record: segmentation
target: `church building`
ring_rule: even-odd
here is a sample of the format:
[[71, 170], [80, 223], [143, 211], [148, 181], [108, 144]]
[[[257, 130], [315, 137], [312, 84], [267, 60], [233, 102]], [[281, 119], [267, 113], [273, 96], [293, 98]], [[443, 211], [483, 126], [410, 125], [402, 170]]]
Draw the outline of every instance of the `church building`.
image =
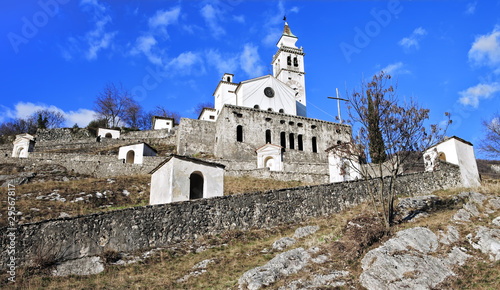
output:
[[[225, 73], [216, 87], [214, 94], [214, 109], [205, 109], [197, 120], [182, 118], [177, 133], [177, 154], [186, 155], [193, 155], [201, 153], [214, 156], [218, 161], [226, 166], [226, 172], [233, 170], [254, 170], [264, 166], [273, 171], [328, 175], [328, 156], [325, 150], [333, 145], [351, 141], [351, 126], [315, 119], [307, 118], [307, 110], [305, 78], [304, 49], [295, 45], [299, 38], [291, 32], [289, 25], [285, 23], [283, 32], [277, 43], [278, 50], [272, 58], [273, 74], [246, 80], [236, 83], [233, 74]], [[280, 147], [281, 154], [274, 152]], [[267, 144], [274, 145], [263, 147]]]

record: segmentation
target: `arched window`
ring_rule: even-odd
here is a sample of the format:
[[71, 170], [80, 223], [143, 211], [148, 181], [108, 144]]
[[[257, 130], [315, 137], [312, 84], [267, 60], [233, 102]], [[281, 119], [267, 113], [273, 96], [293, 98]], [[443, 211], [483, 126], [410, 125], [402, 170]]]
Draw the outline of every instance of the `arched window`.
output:
[[126, 163], [131, 164], [135, 163], [134, 162], [135, 157], [135, 153], [134, 150], [129, 150], [126, 155]]
[[298, 135], [298, 149], [299, 151], [303, 151], [303, 137], [302, 135]]
[[231, 78], [228, 76], [227, 78], [227, 82], [231, 82]]
[[298, 67], [298, 62], [297, 57], [294, 57], [294, 66], [297, 67]]
[[286, 147], [286, 134], [285, 132], [281, 132], [280, 135], [280, 144], [283, 148], [283, 152]]
[[272, 112], [274, 110], [271, 108], [269, 108], [266, 110]]
[[284, 113], [284, 109], [279, 109], [279, 113]]
[[190, 176], [190, 194], [189, 199], [198, 199], [203, 198], [204, 180], [203, 176], [201, 172], [193, 172]]
[[112, 138], [112, 134], [110, 133], [106, 133], [105, 136], [105, 138]]
[[271, 138], [271, 130], [268, 129], [268, 131], [267, 129], [265, 134], [266, 140], [266, 144], [268, 143], [272, 143]]
[[291, 58], [291, 56], [288, 56], [287, 59], [287, 65], [290, 65], [288, 66], [292, 65]]
[[243, 142], [243, 127], [240, 125], [238, 125], [236, 129], [238, 130], [236, 130], [237, 138], [237, 142]]
[[259, 105], [256, 104], [254, 107], [254, 109], [260, 109]]
[[312, 137], [312, 152], [317, 153], [317, 139], [316, 137]]
[[439, 152], [438, 156], [440, 160], [445, 161], [446, 161], [446, 156], [444, 152]]
[[295, 134], [291, 133], [289, 135], [289, 148], [291, 149], [295, 149], [294, 144], [294, 135]]

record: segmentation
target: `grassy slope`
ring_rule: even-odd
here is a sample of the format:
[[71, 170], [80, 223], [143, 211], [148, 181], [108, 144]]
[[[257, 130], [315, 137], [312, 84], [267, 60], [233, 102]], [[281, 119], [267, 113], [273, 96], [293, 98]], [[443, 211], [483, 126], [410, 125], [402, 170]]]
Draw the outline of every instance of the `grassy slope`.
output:
[[[250, 269], [264, 264], [277, 254], [268, 252], [274, 241], [282, 237], [291, 236], [297, 227], [305, 225], [318, 225], [322, 228], [313, 235], [300, 240], [291, 248], [318, 246], [322, 249], [319, 254], [330, 254], [330, 261], [324, 264], [315, 264], [296, 274], [285, 278], [272, 285], [273, 289], [300, 278], [305, 279], [314, 274], [329, 273], [333, 270], [346, 270], [350, 272], [347, 286], [362, 287], [356, 282], [361, 272], [360, 263], [362, 255], [389, 238], [391, 233], [378, 240], [373, 237], [379, 237], [382, 229], [377, 227], [370, 206], [363, 204], [349, 211], [324, 218], [310, 219], [307, 223], [285, 225], [271, 229], [257, 229], [249, 231], [234, 231], [215, 236], [205, 236], [193, 243], [185, 243], [163, 250], [159, 254], [140, 262], [126, 266], [107, 266], [105, 271], [97, 275], [82, 277], [52, 277], [48, 274], [49, 270], [17, 269], [18, 281], [15, 286], [20, 289], [34, 289], [38, 288], [61, 289], [158, 288], [191, 289], [195, 288], [216, 289], [237, 288], [237, 282], [243, 273]], [[453, 289], [500, 289], [500, 263], [489, 262], [488, 258], [472, 249], [465, 239], [465, 235], [472, 230], [472, 224], [462, 228], [460, 245], [476, 253], [477, 258], [469, 260], [467, 264], [456, 269], [457, 277], [450, 278], [438, 288]], [[451, 217], [458, 207], [444, 208], [412, 223], [405, 223], [394, 226], [392, 233], [409, 227], [424, 226], [435, 232], [445, 229]], [[183, 283], [176, 280], [190, 273], [193, 266], [206, 259], [214, 259], [215, 263], [208, 265], [208, 271], [199, 276], [192, 277]], [[225, 182], [238, 184], [237, 190], [228, 185], [228, 190], [235, 192], [244, 191], [243, 184], [247, 184], [247, 189], [251, 192], [253, 183], [259, 183], [255, 180], [247, 180], [243, 182], [236, 179]], [[357, 223], [366, 222], [368, 230], [354, 232], [345, 226], [352, 219]], [[119, 192], [122, 180], [109, 184], [107, 180], [92, 180], [91, 184], [114, 187], [110, 189]], [[500, 185], [482, 187], [479, 191], [487, 194], [500, 196]], [[440, 196], [456, 195], [460, 190], [435, 192]], [[475, 225], [486, 225], [489, 220], [473, 219]], [[202, 252], [195, 252], [200, 246], [214, 247]], [[146, 177], [138, 176], [136, 182], [147, 182]], [[3, 275], [0, 283], [4, 283], [7, 276]], [[75, 191], [80, 189], [77, 182]], [[498, 212], [489, 217], [498, 216]], [[87, 191], [95, 190], [89, 187]], [[2, 288], [8, 285], [0, 284]], [[25, 188], [19, 187], [20, 192]], [[47, 186], [52, 190], [54, 186]]]

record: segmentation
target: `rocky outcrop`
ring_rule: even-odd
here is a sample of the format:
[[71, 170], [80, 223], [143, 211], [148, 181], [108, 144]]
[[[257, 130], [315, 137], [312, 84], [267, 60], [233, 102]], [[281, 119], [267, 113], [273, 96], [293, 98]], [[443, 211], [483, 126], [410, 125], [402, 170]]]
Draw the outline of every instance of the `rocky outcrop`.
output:
[[368, 289], [399, 289], [403, 288], [418, 289], [428, 289], [434, 287], [443, 281], [447, 277], [454, 274], [451, 268], [456, 265], [461, 265], [470, 256], [462, 250], [456, 247], [446, 256], [435, 255], [439, 245], [437, 236], [427, 228], [418, 227], [398, 232], [395, 238], [390, 239], [380, 247], [368, 252], [362, 260], [362, 264], [363, 272], [360, 277], [360, 283]]
[[283, 276], [287, 276], [296, 273], [306, 266], [311, 258], [309, 252], [302, 248], [298, 248], [279, 254], [263, 266], [252, 269], [244, 273], [238, 281], [239, 285], [239, 289], [246, 289], [255, 290], [265, 286], [269, 286]]

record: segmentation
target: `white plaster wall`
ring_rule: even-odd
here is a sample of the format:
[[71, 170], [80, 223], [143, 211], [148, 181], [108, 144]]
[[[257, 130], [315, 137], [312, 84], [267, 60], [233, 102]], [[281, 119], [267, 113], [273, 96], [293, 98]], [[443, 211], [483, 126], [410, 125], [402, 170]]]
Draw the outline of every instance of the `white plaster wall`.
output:
[[14, 144], [12, 153], [12, 157], [24, 158], [28, 158], [29, 156], [29, 152], [33, 152], [34, 145], [34, 141], [32, 141], [27, 138], [18, 138], [12, 143]]
[[152, 175], [151, 183], [150, 204], [158, 204], [189, 200], [190, 188], [190, 175], [194, 172], [200, 172], [204, 178], [203, 194], [203, 198], [208, 198], [223, 195], [224, 181], [224, 169], [208, 165], [201, 164], [179, 159], [174, 157]]
[[[296, 105], [295, 96], [296, 92], [288, 86], [283, 83], [272, 76], [267, 76], [244, 82], [240, 86], [237, 91], [237, 105], [252, 108], [257, 104], [261, 110], [268, 110], [269, 107], [275, 112], [279, 112], [282, 108], [285, 114], [296, 115]], [[270, 98], [264, 94], [264, 89], [267, 87], [271, 87], [275, 93], [274, 97]]]
[[[329, 164], [329, 174], [331, 183], [348, 181], [357, 179], [361, 178], [360, 169], [360, 164], [357, 162], [351, 161], [336, 154], [330, 152], [328, 156]], [[344, 162], [348, 162], [350, 167], [349, 175], [341, 175], [341, 167]]]
[[475, 187], [480, 186], [480, 179], [473, 147], [467, 144], [458, 141], [454, 139], [456, 145], [456, 149], [458, 160], [458, 164], [460, 168], [461, 176], [465, 187]]
[[173, 124], [172, 120], [168, 120], [156, 118], [155, 121], [154, 128], [152, 129], [156, 130], [163, 129], [168, 129], [169, 131], [173, 128]]
[[[199, 118], [199, 120], [215, 122], [216, 120], [216, 111], [204, 110]], [[211, 117], [213, 118], [210, 118]]]
[[162, 167], [152, 174], [151, 178], [150, 197], [150, 205], [159, 204], [172, 203], [172, 190], [173, 182], [172, 184], [173, 166], [173, 162], [168, 162], [162, 166]]
[[444, 153], [446, 157], [446, 162], [448, 162], [459, 166], [461, 174], [462, 182], [465, 187], [471, 187], [480, 186], [480, 179], [473, 147], [454, 138], [451, 138], [446, 141], [438, 145], [427, 150], [424, 154], [424, 159], [426, 171], [432, 171], [437, 161], [440, 152]]
[[217, 90], [215, 91], [214, 96], [214, 107], [216, 111], [217, 116], [218, 115], [222, 109], [225, 103], [226, 104], [236, 105], [236, 95], [234, 92], [237, 86], [234, 84], [224, 83], [220, 83], [220, 84]]
[[107, 137], [105, 137], [107, 133], [110, 133], [112, 137], [110, 138], [115, 139], [119, 139], [120, 137], [120, 132], [119, 130], [107, 129], [102, 128], [98, 128], [98, 130], [97, 135], [101, 137], [101, 139], [105, 138]]
[[28, 149], [28, 145], [27, 144], [19, 143], [17, 144], [15, 144], [12, 153], [12, 157], [23, 158], [27, 158], [29, 155]]
[[[131, 150], [133, 150], [135, 154], [134, 159], [134, 164], [142, 164], [143, 162], [144, 148], [145, 146], [142, 142], [141, 144], [137, 144], [125, 146], [119, 148], [118, 159], [126, 159], [127, 153]], [[154, 156], [152, 155], [147, 155], [150, 156]]]

